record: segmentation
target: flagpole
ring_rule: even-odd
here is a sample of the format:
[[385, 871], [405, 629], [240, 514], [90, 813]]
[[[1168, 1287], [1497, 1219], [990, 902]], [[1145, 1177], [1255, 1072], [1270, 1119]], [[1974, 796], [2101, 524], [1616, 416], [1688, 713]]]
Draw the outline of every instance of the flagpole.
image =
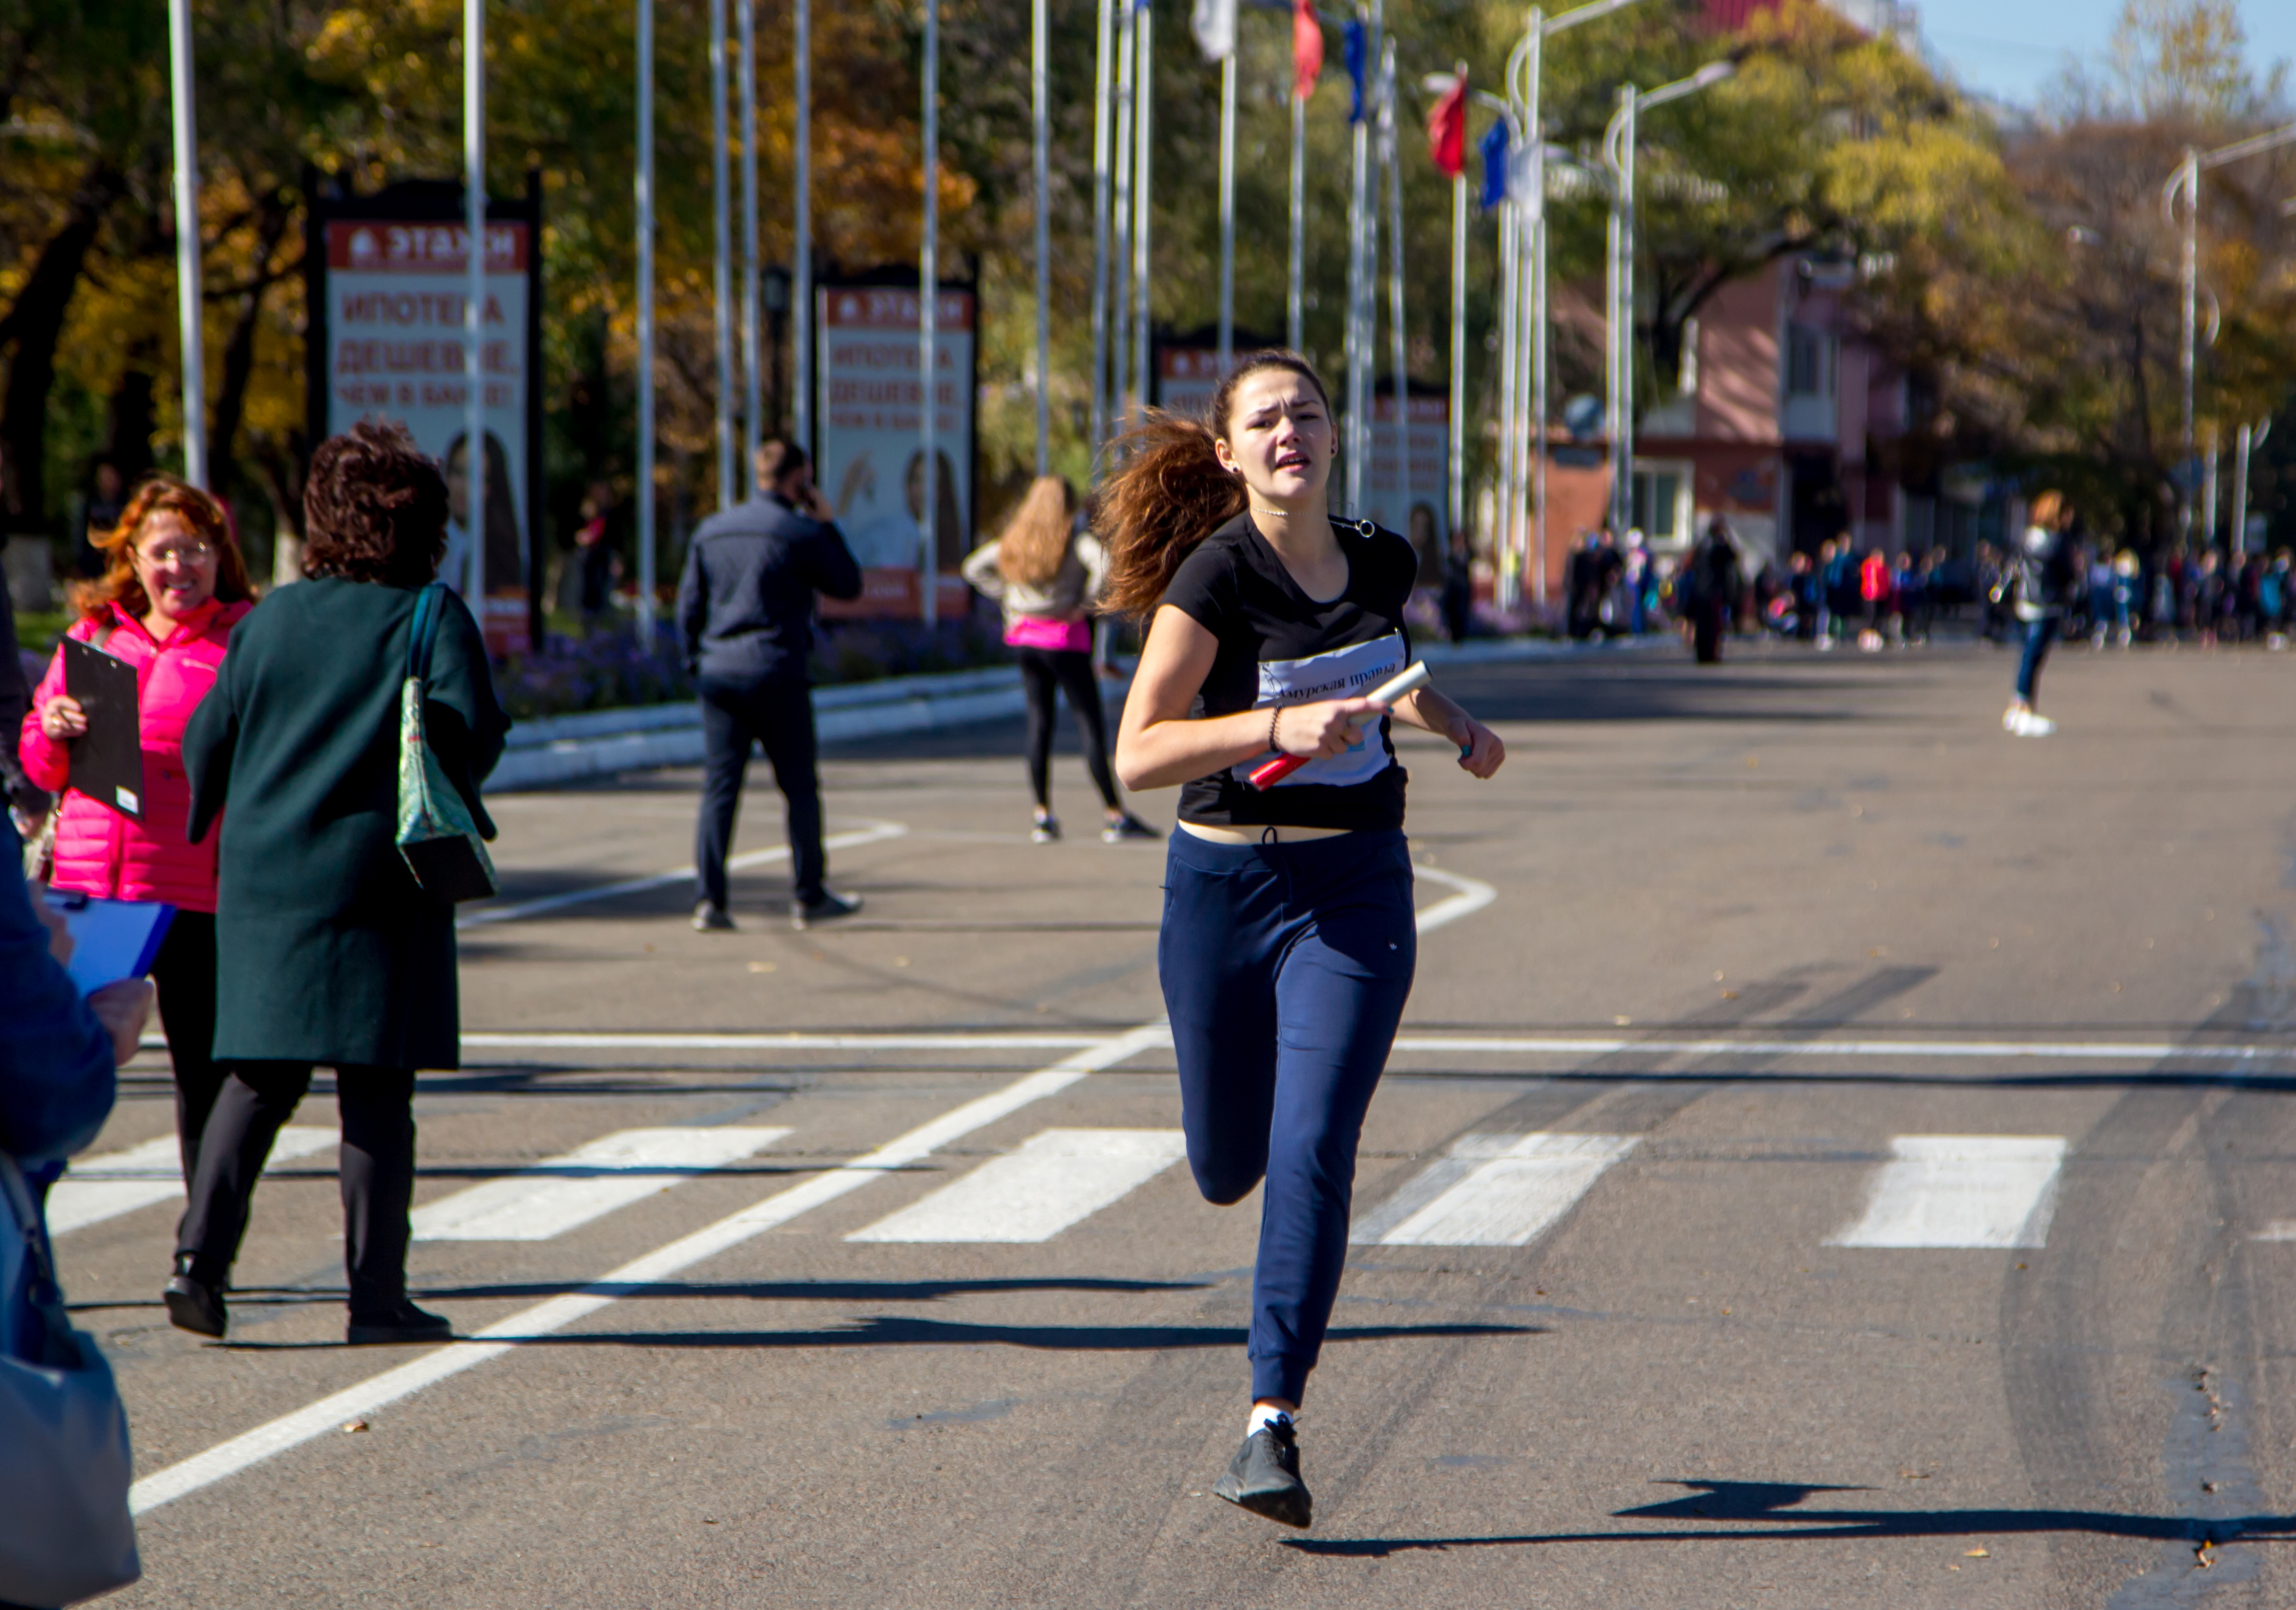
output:
[[1035, 472], [1039, 479], [1049, 473], [1049, 162], [1047, 0], [1032, 0], [1032, 50], [1033, 178], [1035, 207], [1036, 392], [1036, 442]]
[[920, 521], [920, 594], [922, 620], [928, 628], [937, 624], [938, 586], [937, 549], [939, 482], [937, 437], [937, 266], [939, 109], [938, 105], [939, 0], [925, 0], [922, 73], [922, 199], [918, 305], [920, 439], [923, 480], [922, 511]]
[[1108, 434], [1109, 309], [1111, 171], [1111, 61], [1114, 0], [1099, 0], [1095, 65], [1094, 157], [1094, 273], [1091, 306], [1093, 366], [1088, 448], [1092, 471], [1097, 472], [1099, 454]]
[[1410, 445], [1402, 198], [1402, 174], [1396, 125], [1396, 63], [1394, 41], [1390, 38], [1384, 42], [1382, 77], [1383, 104], [1383, 160], [1387, 168], [1389, 202], [1390, 357], [1397, 416], [1395, 432], [1399, 529], [1408, 539], [1411, 516]]
[[1466, 341], [1466, 280], [1468, 187], [1464, 159], [1463, 136], [1463, 166], [1453, 178], [1454, 212], [1452, 239], [1451, 308], [1451, 361], [1447, 452], [1448, 489], [1447, 544], [1456, 540], [1464, 523], [1464, 444]]
[[728, 161], [728, 101], [727, 43], [724, 0], [709, 0], [710, 13], [709, 57], [713, 137], [712, 157], [714, 350], [717, 380], [716, 423], [718, 508], [730, 507], [734, 501], [734, 316], [731, 275], [732, 248]]
[[464, 313], [466, 390], [464, 414], [465, 526], [469, 539], [462, 591], [476, 612], [484, 611], [486, 512], [490, 479], [484, 424], [484, 347], [486, 182], [484, 71], [484, 0], [464, 0], [464, 122], [466, 257]]
[[1111, 253], [1108, 274], [1111, 321], [1110, 357], [1110, 434], [1119, 434], [1128, 424], [1128, 367], [1130, 353], [1133, 133], [1136, 0], [1115, 0], [1121, 9], [1118, 25], [1118, 43]]
[[1219, 369], [1223, 377], [1231, 370], [1234, 352], [1234, 295], [1235, 228], [1234, 208], [1234, 163], [1236, 57], [1234, 40], [1221, 63], [1221, 104], [1219, 174], [1220, 250], [1218, 349]]
[[1543, 12], [1534, 5], [1529, 12], [1526, 124], [1532, 146], [1530, 204], [1533, 210], [1529, 347], [1531, 425], [1529, 435], [1531, 513], [1530, 595], [1536, 605], [1547, 604], [1547, 444], [1548, 411], [1547, 223], [1546, 217], [1545, 145], [1541, 99], [1543, 78], [1543, 42], [1547, 29]]
[[650, 657], [655, 651], [656, 575], [654, 316], [653, 0], [636, 0], [637, 144], [635, 205], [636, 227], [637, 457], [636, 497], [637, 505], [638, 571], [637, 620], [642, 652]]
[[1152, 300], [1151, 282], [1152, 173], [1153, 92], [1152, 58], [1153, 12], [1144, 4], [1138, 9], [1136, 23], [1138, 35], [1134, 86], [1137, 106], [1134, 127], [1137, 143], [1135, 162], [1133, 253], [1136, 303], [1132, 331], [1135, 382], [1143, 412], [1153, 401], [1153, 378], [1150, 370], [1152, 331]]
[[[1516, 201], [1504, 194], [1497, 209], [1500, 332], [1498, 372], [1501, 420], [1494, 467], [1496, 493], [1492, 532], [1497, 600], [1503, 608], [1513, 605], [1515, 579], [1511, 561], [1515, 527], [1513, 506], [1516, 489], [1513, 449], [1518, 409], [1515, 385], [1516, 370], [1512, 357], [1519, 333], [1519, 234], [1515, 216]], [[1508, 161], [1512, 164], [1512, 139]]]
[[[190, 0], [169, 0], [169, 17], [178, 315], [181, 349], [181, 397], [185, 481], [203, 490], [209, 487], [203, 353], [203, 308], [193, 51]], [[467, 0], [473, 10], [482, 0]]]
[[1290, 237], [1287, 283], [1287, 347], [1294, 351], [1304, 350], [1303, 311], [1305, 96], [1299, 93], [1296, 83], [1291, 106], [1290, 198]]
[[755, 484], [755, 462], [762, 434], [763, 385], [760, 361], [760, 254], [758, 193], [755, 0], [734, 0], [740, 16], [742, 174], [744, 267], [742, 291], [742, 367], [745, 377], [743, 447], [736, 478], [754, 496], [763, 489]]
[[[1351, 518], [1358, 514], [1362, 503], [1364, 442], [1363, 420], [1368, 395], [1363, 371], [1364, 245], [1366, 170], [1369, 159], [1369, 106], [1365, 103], [1352, 125], [1344, 357], [1347, 371], [1345, 447], [1344, 513]], [[1358, 99], [1369, 100], [1361, 82], [1373, 43], [1368, 26], [1361, 18], [1363, 67], [1349, 63]]]
[[792, 431], [796, 442], [812, 452], [812, 387], [815, 307], [810, 219], [810, 0], [793, 0], [794, 59], [793, 187], [796, 194], [792, 253]]

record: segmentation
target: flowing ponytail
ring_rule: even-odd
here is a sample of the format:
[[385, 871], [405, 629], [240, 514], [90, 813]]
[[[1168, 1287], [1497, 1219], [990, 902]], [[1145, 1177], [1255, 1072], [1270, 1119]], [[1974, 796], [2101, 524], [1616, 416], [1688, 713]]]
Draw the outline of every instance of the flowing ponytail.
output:
[[1217, 388], [1205, 420], [1150, 407], [1140, 424], [1112, 444], [1112, 455], [1121, 465], [1104, 483], [1096, 498], [1092, 524], [1107, 554], [1108, 566], [1101, 600], [1103, 610], [1144, 621], [1154, 612], [1181, 563], [1206, 538], [1248, 506], [1243, 478], [1220, 465], [1214, 441], [1225, 434], [1236, 386], [1250, 374], [1275, 367], [1307, 378], [1330, 408], [1328, 389], [1306, 358], [1287, 349], [1269, 349], [1242, 357]]

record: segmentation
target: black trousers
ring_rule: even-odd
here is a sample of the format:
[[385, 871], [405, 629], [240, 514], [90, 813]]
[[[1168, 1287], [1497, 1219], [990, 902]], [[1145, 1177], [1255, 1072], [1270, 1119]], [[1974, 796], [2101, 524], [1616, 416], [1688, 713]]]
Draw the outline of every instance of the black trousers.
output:
[[726, 869], [752, 743], [763, 745], [785, 801], [787, 841], [791, 850], [793, 896], [800, 904], [814, 904], [824, 892], [825, 864], [810, 686], [802, 678], [783, 678], [750, 682], [703, 678], [698, 685], [706, 749], [706, 775], [694, 843], [698, 898], [723, 909], [729, 900]]
[[172, 920], [152, 969], [172, 1066], [180, 1157], [187, 1187], [193, 1178], [202, 1134], [225, 1076], [212, 1056], [217, 1013], [217, 957], [215, 920], [212, 915], [179, 910]]
[[1065, 694], [1078, 726], [1087, 768], [1105, 803], [1111, 811], [1122, 808], [1109, 761], [1103, 706], [1090, 654], [1083, 651], [1040, 649], [1022, 646], [1015, 649], [1027, 701], [1029, 773], [1033, 796], [1039, 809], [1049, 809], [1049, 766], [1056, 694]]
[[[354, 1315], [388, 1313], [404, 1299], [415, 1141], [411, 1105], [415, 1079], [413, 1071], [354, 1065], [336, 1068], [342, 1136], [339, 1170], [345, 1224], [348, 1306]], [[192, 1258], [193, 1277], [216, 1285], [225, 1284], [244, 1235], [254, 1190], [276, 1136], [309, 1088], [313, 1064], [252, 1061], [235, 1066], [223, 1080], [203, 1134], [177, 1248]]]

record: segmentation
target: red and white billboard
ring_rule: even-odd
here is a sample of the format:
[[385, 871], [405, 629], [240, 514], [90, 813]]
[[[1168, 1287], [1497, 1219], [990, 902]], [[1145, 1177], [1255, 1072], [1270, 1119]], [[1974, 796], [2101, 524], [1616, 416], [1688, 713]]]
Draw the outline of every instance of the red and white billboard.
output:
[[1407, 536], [1423, 555], [1423, 575], [1430, 549], [1439, 555], [1447, 542], [1449, 409], [1447, 398], [1440, 395], [1407, 397], [1407, 479], [1398, 473], [1395, 398], [1391, 390], [1382, 390], [1374, 398], [1363, 515], [1390, 530]]
[[[841, 532], [865, 571], [864, 599], [824, 613], [917, 616], [920, 612], [919, 572], [926, 567], [922, 538], [927, 481], [921, 440], [919, 302], [914, 288], [824, 285], [816, 292], [819, 339], [816, 482], [832, 506]], [[939, 490], [936, 505], [937, 573], [951, 572], [972, 544], [976, 305], [972, 291], [944, 288], [937, 297], [936, 372], [932, 388]], [[941, 587], [936, 608], [964, 607], [966, 596], [961, 584]]]
[[528, 647], [527, 563], [534, 493], [528, 482], [529, 226], [523, 222], [491, 222], [486, 230], [486, 301], [480, 351], [486, 441], [485, 538], [474, 555], [465, 446], [467, 240], [463, 224], [335, 219], [325, 224], [326, 435], [340, 432], [363, 417], [379, 415], [404, 423], [423, 451], [439, 459], [447, 473], [450, 503], [448, 549], [439, 574], [449, 585], [464, 591], [475, 561], [480, 615], [491, 650], [500, 654]]

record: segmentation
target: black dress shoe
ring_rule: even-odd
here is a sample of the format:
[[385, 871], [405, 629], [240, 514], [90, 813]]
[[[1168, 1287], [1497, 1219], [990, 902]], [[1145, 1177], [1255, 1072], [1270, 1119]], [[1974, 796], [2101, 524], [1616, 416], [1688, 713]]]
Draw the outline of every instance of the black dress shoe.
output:
[[1247, 1438], [1226, 1473], [1213, 1484], [1215, 1496], [1282, 1524], [1304, 1529], [1311, 1524], [1312, 1499], [1300, 1474], [1295, 1428], [1289, 1420], [1277, 1420], [1263, 1426]]
[[227, 1310], [221, 1286], [200, 1280], [191, 1271], [191, 1258], [179, 1255], [176, 1272], [163, 1287], [163, 1300], [172, 1324], [177, 1328], [212, 1338], [223, 1338], [227, 1327]]
[[424, 1310], [403, 1298], [394, 1309], [368, 1314], [352, 1313], [347, 1327], [347, 1342], [352, 1345], [436, 1343], [452, 1339], [452, 1324], [447, 1318]]

